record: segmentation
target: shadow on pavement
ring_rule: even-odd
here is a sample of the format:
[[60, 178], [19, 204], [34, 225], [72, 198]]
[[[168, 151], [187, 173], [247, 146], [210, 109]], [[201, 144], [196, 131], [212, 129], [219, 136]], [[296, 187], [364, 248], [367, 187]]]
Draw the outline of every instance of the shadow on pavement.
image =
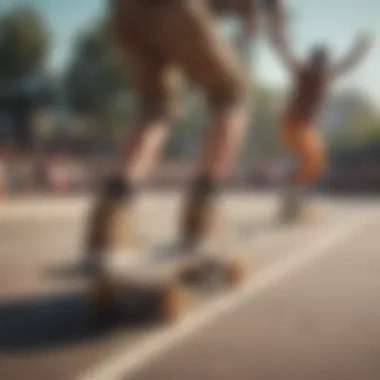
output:
[[142, 308], [136, 309], [128, 314], [124, 313], [115, 313], [106, 320], [96, 318], [91, 312], [83, 292], [74, 292], [70, 293], [0, 303], [0, 351], [33, 351], [62, 346], [84, 343], [103, 338], [109, 333], [121, 328], [135, 330], [152, 328], [156, 320], [150, 310]]

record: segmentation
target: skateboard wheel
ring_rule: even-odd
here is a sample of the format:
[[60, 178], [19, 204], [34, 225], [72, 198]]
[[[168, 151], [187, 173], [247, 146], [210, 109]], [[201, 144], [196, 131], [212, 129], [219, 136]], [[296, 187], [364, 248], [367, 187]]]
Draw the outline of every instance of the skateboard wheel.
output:
[[235, 286], [233, 285], [238, 285], [242, 283], [245, 279], [247, 276], [247, 267], [244, 262], [243, 260], [233, 260], [226, 264], [226, 279], [228, 283], [229, 284]]
[[167, 321], [175, 320], [182, 316], [186, 310], [188, 306], [189, 302], [189, 297], [187, 293], [181, 286], [177, 285], [170, 285], [164, 290], [161, 296], [159, 306], [159, 313], [162, 318]]

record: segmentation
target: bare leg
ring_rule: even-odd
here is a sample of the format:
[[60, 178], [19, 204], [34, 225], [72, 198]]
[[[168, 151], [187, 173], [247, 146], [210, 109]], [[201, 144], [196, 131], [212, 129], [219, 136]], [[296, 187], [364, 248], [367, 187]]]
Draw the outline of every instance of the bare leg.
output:
[[157, 155], [159, 155], [163, 142], [166, 137], [169, 128], [168, 121], [163, 119], [158, 118], [158, 119], [138, 125], [133, 129], [125, 144], [125, 148], [122, 154], [122, 160], [123, 172], [125, 180], [132, 183], [138, 183], [144, 180], [151, 169], [156, 160]]
[[126, 140], [125, 148], [122, 152], [121, 157], [120, 169], [115, 176], [108, 179], [100, 193], [92, 214], [90, 218], [90, 226], [87, 244], [87, 252], [92, 257], [102, 257], [105, 251], [127, 253], [136, 249], [139, 244], [135, 231], [132, 208], [134, 204], [133, 200], [135, 195], [136, 189], [149, 173], [168, 130], [168, 118], [154, 117], [135, 126]]
[[193, 245], [209, 237], [216, 228], [216, 202], [220, 186], [224, 183], [228, 176], [244, 131], [246, 114], [245, 109], [245, 105], [243, 102], [235, 106], [215, 110], [211, 116], [211, 126], [206, 134], [204, 143], [194, 185], [186, 203], [182, 223], [182, 233], [185, 244]]
[[[119, 20], [122, 26], [120, 31], [122, 54], [125, 58], [126, 68], [133, 82], [140, 105], [140, 111], [139, 120], [128, 135], [122, 148], [116, 173], [114, 177], [107, 180], [105, 186], [100, 193], [92, 217], [88, 243], [88, 250], [97, 256], [98, 251], [113, 251], [134, 252], [140, 243], [135, 233], [134, 213], [133, 209], [136, 190], [149, 173], [161, 149], [162, 143], [169, 128], [171, 117], [172, 103], [175, 99], [175, 91], [179, 85], [177, 72], [166, 60], [164, 56], [158, 57], [155, 50], [151, 52], [145, 45], [139, 45], [141, 36], [129, 35], [123, 26], [128, 26], [131, 21], [127, 13], [128, 18]], [[129, 44], [128, 36], [132, 37], [133, 43]]]
[[230, 109], [215, 112], [211, 117], [211, 123], [209, 131], [206, 134], [199, 167], [199, 172], [212, 179], [217, 180], [224, 180], [228, 177], [244, 132], [246, 114], [244, 106], [237, 106]]
[[299, 131], [295, 130], [291, 135], [289, 133], [290, 140], [287, 145], [291, 148], [297, 162], [297, 166], [291, 176], [283, 200], [283, 216], [284, 220], [293, 220], [298, 218], [305, 207], [308, 193], [323, 172], [324, 164], [324, 155], [322, 145], [318, 135], [311, 129], [306, 129]]

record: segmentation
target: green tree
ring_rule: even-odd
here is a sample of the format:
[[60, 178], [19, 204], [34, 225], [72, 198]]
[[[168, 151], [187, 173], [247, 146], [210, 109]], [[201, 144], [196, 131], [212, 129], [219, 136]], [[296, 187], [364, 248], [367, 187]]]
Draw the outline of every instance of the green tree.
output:
[[0, 83], [4, 86], [14, 84], [18, 82], [28, 74], [39, 72], [43, 69], [49, 47], [49, 33], [46, 26], [38, 13], [32, 8], [27, 7], [14, 9], [0, 16]]
[[339, 111], [340, 121], [329, 134], [330, 149], [357, 149], [365, 145], [378, 135], [380, 128], [380, 118], [377, 112], [376, 107], [373, 103], [372, 99], [359, 93], [354, 93], [355, 96], [352, 95], [343, 97], [340, 102], [336, 102], [335, 107], [335, 111]]
[[65, 86], [68, 103], [77, 113], [93, 117], [97, 122], [97, 131], [101, 134], [108, 133], [113, 129], [130, 118], [133, 106], [133, 100], [127, 77], [125, 76], [121, 59], [112, 47], [108, 38], [106, 23], [102, 22], [97, 24], [78, 37], [73, 56], [64, 76]]
[[0, 16], [0, 111], [11, 119], [18, 140], [32, 138], [31, 123], [31, 117], [37, 104], [41, 85], [40, 80], [44, 73], [46, 59], [49, 47], [49, 33], [47, 28], [40, 16], [33, 8], [24, 7], [20, 8], [13, 8]]

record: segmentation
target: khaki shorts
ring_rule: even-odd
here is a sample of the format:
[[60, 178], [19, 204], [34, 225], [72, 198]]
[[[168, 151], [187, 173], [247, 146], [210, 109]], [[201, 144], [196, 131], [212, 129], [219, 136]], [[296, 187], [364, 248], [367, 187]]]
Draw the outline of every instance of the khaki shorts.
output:
[[181, 84], [182, 73], [203, 89], [212, 105], [223, 105], [242, 100], [245, 95], [245, 86], [237, 58], [228, 44], [219, 35], [215, 17], [208, 7], [206, 1], [198, 0], [116, 0], [111, 11], [111, 29], [115, 40], [122, 54], [125, 58], [126, 68], [132, 82], [142, 102], [147, 106], [163, 110], [171, 106]]

